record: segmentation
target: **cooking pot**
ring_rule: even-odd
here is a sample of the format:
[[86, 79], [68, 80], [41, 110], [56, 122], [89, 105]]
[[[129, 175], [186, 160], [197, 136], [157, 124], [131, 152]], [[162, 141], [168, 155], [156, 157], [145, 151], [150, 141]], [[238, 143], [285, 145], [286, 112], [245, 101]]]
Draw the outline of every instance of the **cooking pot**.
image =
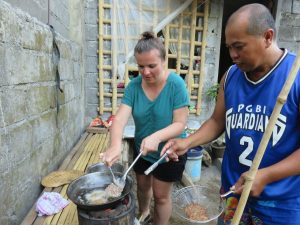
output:
[[[110, 172], [109, 169], [105, 163], [101, 162], [98, 163], [90, 165], [87, 169], [87, 173], [100, 172], [108, 172], [106, 173]], [[114, 163], [111, 167], [112, 171], [114, 172], [118, 172], [123, 173], [124, 171], [124, 166], [118, 163]]]
[[[70, 200], [80, 208], [84, 210], [88, 210], [93, 211], [107, 209], [112, 208], [118, 205], [129, 193], [132, 189], [133, 184], [133, 180], [127, 175], [125, 186], [120, 196], [115, 198], [109, 198], [107, 202], [103, 204], [98, 205], [94, 204], [85, 203], [81, 200], [81, 196], [85, 193], [95, 190], [105, 190], [106, 187], [113, 182], [112, 175], [108, 172], [93, 172], [95, 173], [90, 173], [80, 177], [70, 183], [67, 190], [67, 195]], [[121, 178], [123, 174], [119, 172], [114, 172], [115, 177]]]

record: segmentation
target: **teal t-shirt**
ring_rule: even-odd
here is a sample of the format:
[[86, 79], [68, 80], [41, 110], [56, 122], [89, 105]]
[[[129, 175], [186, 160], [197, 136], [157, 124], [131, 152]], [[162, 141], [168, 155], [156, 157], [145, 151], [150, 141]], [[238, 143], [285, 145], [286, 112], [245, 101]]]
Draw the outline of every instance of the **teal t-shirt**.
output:
[[[142, 140], [146, 137], [172, 124], [173, 118], [173, 111], [179, 108], [185, 107], [189, 105], [189, 97], [184, 80], [178, 75], [172, 72], [171, 72], [168, 77], [165, 85], [155, 100], [151, 101], [145, 94], [142, 88], [142, 77], [138, 76], [131, 81], [126, 88], [122, 99], [122, 103], [132, 107], [132, 114], [135, 124], [135, 148], [139, 151]], [[153, 163], [159, 159], [161, 150], [165, 142], [164, 143], [160, 143], [158, 151], [149, 153], [142, 158]], [[180, 136], [184, 138], [184, 133]]]

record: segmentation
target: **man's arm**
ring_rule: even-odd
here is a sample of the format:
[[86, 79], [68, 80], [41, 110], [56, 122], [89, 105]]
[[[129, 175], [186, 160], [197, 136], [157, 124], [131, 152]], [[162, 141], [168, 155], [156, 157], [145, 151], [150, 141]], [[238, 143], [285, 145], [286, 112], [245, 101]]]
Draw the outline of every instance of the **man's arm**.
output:
[[[173, 139], [168, 142], [163, 149], [161, 154], [163, 154], [168, 150], [170, 158], [176, 160], [177, 156], [183, 154], [189, 149], [193, 147], [208, 143], [214, 140], [218, 137], [224, 132], [225, 126], [225, 113], [224, 88], [223, 90], [224, 82], [224, 75], [220, 83], [220, 87], [218, 91], [217, 100], [213, 113], [209, 119], [205, 121], [201, 127], [194, 133], [188, 137], [183, 139]], [[174, 152], [175, 154], [170, 153]]]

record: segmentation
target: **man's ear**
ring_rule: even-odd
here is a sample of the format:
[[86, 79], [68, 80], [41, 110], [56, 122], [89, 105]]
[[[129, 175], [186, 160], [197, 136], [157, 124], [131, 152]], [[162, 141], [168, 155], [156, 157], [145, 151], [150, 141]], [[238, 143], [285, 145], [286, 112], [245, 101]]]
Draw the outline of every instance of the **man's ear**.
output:
[[274, 40], [275, 36], [275, 33], [273, 29], [267, 29], [264, 33], [264, 38], [266, 46], [266, 48], [270, 47], [270, 46]]

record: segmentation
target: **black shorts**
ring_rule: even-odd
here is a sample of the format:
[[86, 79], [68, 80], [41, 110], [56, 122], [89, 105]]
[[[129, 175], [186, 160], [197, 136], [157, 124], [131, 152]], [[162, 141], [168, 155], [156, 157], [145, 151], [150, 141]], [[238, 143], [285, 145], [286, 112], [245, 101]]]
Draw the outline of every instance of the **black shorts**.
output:
[[[182, 155], [184, 156], [179, 156], [179, 161], [171, 161], [159, 164], [150, 174], [154, 176], [156, 179], [167, 182], [173, 182], [180, 181], [182, 177], [183, 172], [185, 168], [185, 164], [187, 159], [186, 155]], [[152, 164], [152, 163], [140, 157], [136, 163], [133, 168], [136, 173], [139, 174], [144, 175], [144, 171], [148, 169]], [[136, 156], [135, 154], [134, 159]]]

